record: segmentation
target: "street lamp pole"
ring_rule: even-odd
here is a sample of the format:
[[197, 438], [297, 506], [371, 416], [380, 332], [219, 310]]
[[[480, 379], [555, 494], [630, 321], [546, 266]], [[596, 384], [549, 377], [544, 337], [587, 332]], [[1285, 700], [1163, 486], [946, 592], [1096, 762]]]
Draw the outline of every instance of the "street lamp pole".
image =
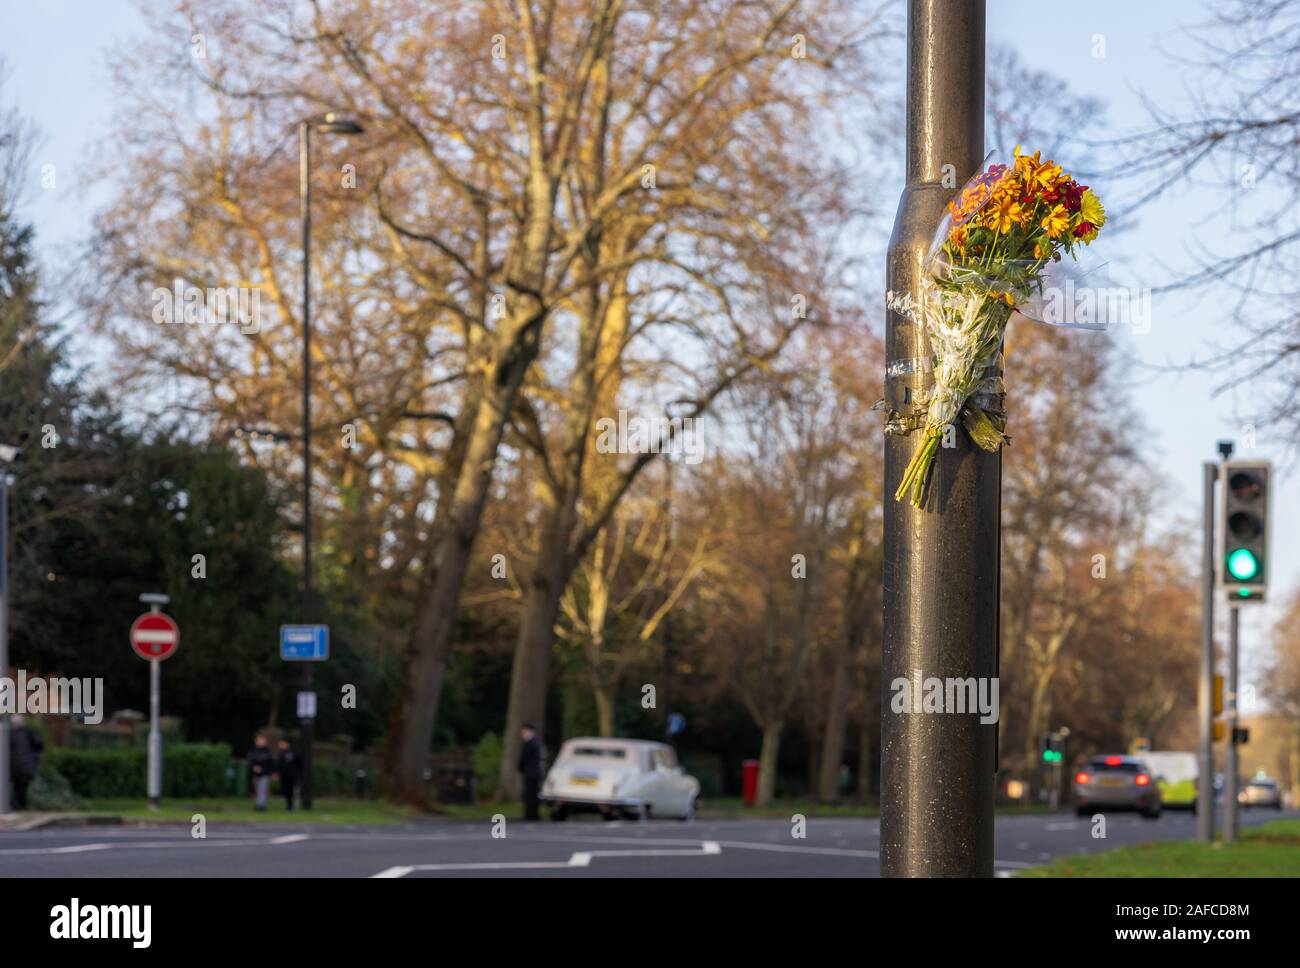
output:
[[[9, 667], [8, 646], [8, 620], [10, 593], [8, 544], [9, 484], [7, 471], [0, 468], [0, 676], [7, 676]], [[10, 790], [11, 774], [10, 751], [10, 723], [9, 714], [0, 710], [0, 815], [8, 814], [11, 810]]]
[[[923, 509], [892, 499], [895, 487], [920, 444], [920, 434], [886, 435], [885, 447], [881, 765], [881, 868], [883, 876], [992, 876], [997, 725], [981, 723], [978, 715], [931, 715], [892, 711], [893, 683], [935, 677], [994, 679], [998, 674], [1001, 458], [980, 449], [961, 431], [954, 447], [941, 450], [933, 471], [929, 506]], [[895, 294], [920, 299], [926, 254], [947, 204], [964, 180], [980, 169], [984, 154], [985, 3], [981, 0], [910, 0], [908, 17], [906, 186], [899, 204], [888, 253], [887, 288]], [[909, 414], [933, 384], [933, 377], [921, 362], [932, 355], [924, 334], [912, 319], [891, 308], [886, 314], [886, 409]]]
[[[299, 124], [299, 160], [302, 266], [303, 361], [302, 366], [303, 520], [302, 524], [303, 582], [301, 613], [302, 624], [311, 625], [312, 564], [311, 559], [311, 451], [310, 441], [311, 399], [310, 245], [310, 220], [311, 188], [310, 179], [311, 121], [305, 120]], [[301, 797], [303, 810], [312, 810], [312, 753], [314, 741], [314, 717], [304, 717], [302, 721], [302, 764]], [[310, 692], [313, 688], [313, 672], [311, 663], [305, 663], [303, 670], [303, 691]]]
[[[303, 454], [303, 582], [301, 620], [303, 625], [312, 625], [311, 486], [311, 357], [310, 270], [311, 183], [310, 176], [311, 154], [311, 133], [313, 126], [326, 133], [349, 135], [364, 133], [363, 127], [355, 121], [339, 118], [331, 112], [319, 118], [305, 119], [299, 123], [299, 163], [302, 269], [303, 356], [302, 363], [302, 424], [301, 431]], [[301, 796], [303, 810], [312, 810], [312, 756], [314, 741], [314, 710], [302, 719], [302, 767]], [[306, 662], [303, 669], [303, 691], [310, 693], [314, 687], [313, 663]]]

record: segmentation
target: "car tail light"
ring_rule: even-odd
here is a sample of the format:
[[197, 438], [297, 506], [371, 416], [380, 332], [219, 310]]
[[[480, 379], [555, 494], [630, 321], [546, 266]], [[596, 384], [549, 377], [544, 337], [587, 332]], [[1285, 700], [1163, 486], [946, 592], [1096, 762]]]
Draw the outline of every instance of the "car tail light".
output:
[[1086, 784], [1090, 781], [1090, 777], [1088, 773], [1082, 771], [1075, 775], [1075, 782], [1079, 784]]
[[1118, 756], [1108, 756], [1105, 760], [1106, 765], [1113, 766], [1121, 765], [1122, 761], [1122, 758]]
[[1149, 785], [1151, 781], [1151, 777], [1146, 774], [1138, 774], [1136, 778], [1136, 784], [1139, 786], [1145, 786]]

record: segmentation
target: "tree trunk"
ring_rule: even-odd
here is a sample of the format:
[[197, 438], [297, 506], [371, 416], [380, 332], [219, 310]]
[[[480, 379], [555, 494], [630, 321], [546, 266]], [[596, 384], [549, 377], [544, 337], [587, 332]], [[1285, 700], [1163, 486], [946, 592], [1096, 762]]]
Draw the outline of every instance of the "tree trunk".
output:
[[774, 798], [775, 781], [780, 743], [784, 724], [780, 720], [763, 725], [762, 742], [760, 756], [760, 766], [756, 804], [761, 807], [769, 805]]
[[1048, 693], [1054, 670], [1053, 665], [1040, 669], [1035, 677], [1026, 724], [1026, 734], [1024, 738], [1024, 748], [1026, 769], [1032, 775], [1039, 753], [1039, 745], [1041, 734], [1046, 731], [1046, 723], [1049, 712], [1047, 708]]
[[849, 695], [849, 649], [839, 650], [836, 657], [821, 753], [820, 775], [817, 796], [822, 802], [833, 802], [839, 798], [839, 776], [844, 754], [846, 718]]
[[390, 795], [399, 800], [421, 803], [427, 800], [422, 774], [430, 749], [465, 576], [489, 490], [493, 468], [507, 418], [524, 375], [537, 353], [536, 332], [543, 317], [537, 306], [519, 328], [532, 331], [499, 343], [498, 362], [486, 382], [465, 448], [464, 458], [448, 501], [439, 500], [438, 514], [447, 524], [431, 533], [424, 593], [419, 600], [388, 750]]
[[1300, 804], [1300, 731], [1292, 734], [1290, 745], [1289, 756], [1290, 775], [1293, 803], [1293, 808]]
[[872, 793], [871, 772], [871, 760], [872, 738], [870, 727], [871, 716], [864, 715], [859, 727], [858, 772], [857, 783], [857, 790], [859, 799], [864, 802], [870, 799]]
[[532, 723], [545, 742], [545, 720], [550, 661], [555, 639], [555, 625], [559, 614], [561, 597], [568, 578], [568, 568], [553, 558], [542, 560], [526, 590], [523, 616], [513, 662], [503, 743], [503, 754], [498, 785], [498, 798], [515, 800], [521, 792], [520, 778], [515, 766], [521, 745], [520, 730], [524, 722]]
[[593, 692], [598, 714], [599, 732], [602, 737], [614, 737], [614, 691], [611, 687], [597, 685], [593, 687]]

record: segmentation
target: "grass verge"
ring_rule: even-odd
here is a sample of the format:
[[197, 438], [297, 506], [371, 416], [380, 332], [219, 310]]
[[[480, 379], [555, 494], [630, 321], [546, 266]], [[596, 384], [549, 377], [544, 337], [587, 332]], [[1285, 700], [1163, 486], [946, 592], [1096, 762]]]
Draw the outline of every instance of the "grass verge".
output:
[[1256, 827], [1243, 829], [1238, 842], [1205, 844], [1194, 841], [1172, 841], [1124, 847], [1102, 853], [1061, 857], [1048, 864], [1019, 872], [1017, 876], [1028, 877], [1300, 877], [1300, 820], [1278, 820]]
[[231, 798], [179, 799], [164, 799], [157, 811], [150, 810], [146, 802], [138, 799], [94, 799], [89, 802], [89, 811], [116, 814], [126, 821], [191, 822], [195, 814], [201, 814], [209, 821], [238, 822], [345, 824], [388, 824], [399, 823], [419, 816], [418, 811], [377, 800], [361, 800], [346, 798], [315, 798], [312, 811], [286, 811], [283, 800], [272, 799], [266, 811], [256, 811], [251, 798]]

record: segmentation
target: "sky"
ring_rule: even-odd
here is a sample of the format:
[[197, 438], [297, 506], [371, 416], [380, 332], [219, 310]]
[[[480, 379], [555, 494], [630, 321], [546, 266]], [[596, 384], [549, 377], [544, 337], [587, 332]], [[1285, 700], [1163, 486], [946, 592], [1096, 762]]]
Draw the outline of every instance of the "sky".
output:
[[[35, 157], [31, 188], [19, 212], [37, 227], [39, 253], [51, 277], [67, 264], [101, 198], [79, 181], [93, 142], [107, 135], [112, 103], [107, 87], [106, 51], [139, 31], [140, 17], [130, 0], [0, 0], [0, 53], [7, 70], [6, 97], [40, 125], [44, 139]], [[1300, 585], [1300, 543], [1285, 539], [1297, 517], [1288, 498], [1298, 489], [1290, 442], [1259, 428], [1253, 451], [1240, 448], [1243, 422], [1237, 408], [1250, 402], [1212, 394], [1224, 375], [1200, 370], [1167, 370], [1168, 364], [1185, 362], [1223, 345], [1226, 314], [1204, 295], [1155, 296], [1149, 333], [1122, 332], [1115, 335], [1134, 362], [1132, 397], [1153, 434], [1153, 458], [1170, 482], [1168, 516], [1196, 524], [1200, 520], [1202, 462], [1217, 459], [1217, 440], [1239, 440], [1239, 456], [1275, 459], [1272, 546], [1273, 569], [1272, 602], [1242, 611], [1242, 683], [1250, 683], [1266, 654], [1269, 630], [1281, 613], [1280, 603]], [[988, 42], [1012, 45], [1026, 65], [1062, 75], [1076, 93], [1089, 93], [1105, 102], [1108, 135], [1118, 136], [1144, 127], [1143, 94], [1165, 106], [1184, 106], [1189, 76], [1159, 53], [1159, 45], [1177, 46], [1179, 29], [1205, 20], [1206, 5], [1185, 0], [1100, 0], [1045, 12], [1041, 0], [988, 0]], [[1194, 213], [1218, 204], [1218, 199], [1191, 188], [1144, 210], [1134, 230], [1116, 239], [1107, 254], [1116, 277], [1153, 287], [1170, 279], [1153, 254], [1174, 267], [1191, 263], [1179, 241], [1197, 227]], [[55, 187], [40, 186], [44, 165], [54, 165]], [[1096, 57], [1098, 35], [1104, 38], [1105, 57]], [[900, 184], [885, 191], [889, 199], [897, 198]], [[1219, 629], [1227, 626], [1220, 608]]]

